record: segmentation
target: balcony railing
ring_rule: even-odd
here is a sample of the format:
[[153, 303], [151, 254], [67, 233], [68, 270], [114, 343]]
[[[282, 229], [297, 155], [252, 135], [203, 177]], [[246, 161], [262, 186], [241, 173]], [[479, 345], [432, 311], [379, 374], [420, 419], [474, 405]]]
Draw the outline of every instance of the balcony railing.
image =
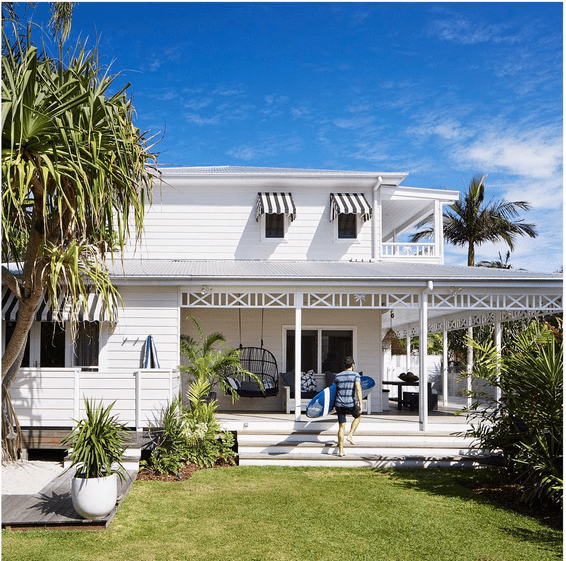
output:
[[385, 258], [404, 259], [419, 258], [435, 258], [439, 257], [436, 251], [436, 247], [434, 242], [422, 243], [411, 243], [392, 242], [382, 244], [382, 257]]

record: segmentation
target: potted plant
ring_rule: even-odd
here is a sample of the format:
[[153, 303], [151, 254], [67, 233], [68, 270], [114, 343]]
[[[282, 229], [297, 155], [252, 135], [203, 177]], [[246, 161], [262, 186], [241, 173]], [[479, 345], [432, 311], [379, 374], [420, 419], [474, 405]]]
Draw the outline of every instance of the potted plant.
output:
[[71, 484], [73, 506], [78, 514], [85, 518], [97, 518], [104, 517], [110, 513], [116, 504], [118, 492], [118, 477], [125, 479], [125, 470], [122, 464], [122, 460], [125, 449], [124, 442], [126, 434], [126, 426], [118, 421], [117, 416], [110, 416], [115, 402], [104, 408], [101, 402], [97, 404], [85, 399], [85, 417], [79, 421], [75, 421], [76, 425], [72, 431], [62, 442], [68, 449], [72, 467], [76, 465], [76, 471]]

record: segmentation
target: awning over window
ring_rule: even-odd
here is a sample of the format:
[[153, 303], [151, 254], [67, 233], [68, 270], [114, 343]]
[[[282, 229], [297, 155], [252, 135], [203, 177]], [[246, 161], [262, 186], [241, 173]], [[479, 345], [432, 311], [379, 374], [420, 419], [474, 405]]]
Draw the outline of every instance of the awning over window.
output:
[[[78, 321], [85, 321], [89, 322], [100, 321], [113, 321], [116, 316], [114, 309], [109, 313], [100, 296], [93, 292], [89, 292], [87, 299], [87, 303], [82, 302], [78, 317]], [[70, 321], [70, 310], [64, 306], [64, 302], [53, 301], [49, 298], [46, 295], [36, 310], [35, 320], [39, 322], [44, 321]], [[19, 303], [16, 297], [8, 287], [2, 287], [2, 319], [8, 321], [16, 321], [19, 307]]]
[[296, 214], [296, 208], [291, 193], [274, 193], [260, 192], [257, 197], [256, 220], [257, 222], [261, 214], [285, 214], [289, 216], [292, 222], [295, 218]]
[[331, 213], [330, 220], [332, 221], [336, 219], [339, 214], [360, 214], [362, 219], [364, 222], [370, 219], [372, 215], [372, 210], [363, 193], [331, 193], [330, 198]]

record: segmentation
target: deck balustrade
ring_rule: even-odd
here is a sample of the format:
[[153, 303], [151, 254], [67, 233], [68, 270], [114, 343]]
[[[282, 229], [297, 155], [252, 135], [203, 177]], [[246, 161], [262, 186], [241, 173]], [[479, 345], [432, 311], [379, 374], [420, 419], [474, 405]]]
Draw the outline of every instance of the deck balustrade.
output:
[[141, 430], [146, 427], [160, 425], [161, 410], [179, 393], [180, 385], [179, 372], [168, 369], [141, 369], [133, 371], [103, 371], [83, 370], [79, 368], [21, 368], [11, 388], [12, 401], [22, 427], [72, 427], [75, 420], [84, 417], [84, 398], [104, 401], [105, 406], [116, 401], [112, 411], [129, 427]]

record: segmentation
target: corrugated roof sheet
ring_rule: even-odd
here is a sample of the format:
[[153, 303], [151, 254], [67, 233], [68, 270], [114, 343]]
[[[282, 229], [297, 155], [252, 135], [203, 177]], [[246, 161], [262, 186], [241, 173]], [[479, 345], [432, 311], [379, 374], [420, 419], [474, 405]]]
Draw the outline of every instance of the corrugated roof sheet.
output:
[[195, 167], [178, 167], [160, 168], [160, 171], [168, 175], [205, 174], [228, 174], [271, 175], [279, 175], [283, 174], [292, 175], [332, 175], [369, 176], [373, 177], [382, 176], [388, 177], [393, 176], [407, 176], [408, 172], [388, 172], [366, 171], [344, 170], [329, 170], [311, 169], [268, 167], [236, 166], [200, 166]]
[[458, 267], [426, 264], [343, 261], [297, 261], [275, 260], [172, 260], [142, 259], [140, 260], [126, 260], [115, 263], [114, 275], [119, 276], [124, 275], [130, 279], [209, 279], [245, 279], [303, 280], [379, 280], [390, 281], [396, 279], [417, 280], [435, 280], [439, 281], [453, 279], [479, 281], [483, 279], [492, 281], [551, 280], [562, 280], [562, 275], [509, 270], [472, 267]]

